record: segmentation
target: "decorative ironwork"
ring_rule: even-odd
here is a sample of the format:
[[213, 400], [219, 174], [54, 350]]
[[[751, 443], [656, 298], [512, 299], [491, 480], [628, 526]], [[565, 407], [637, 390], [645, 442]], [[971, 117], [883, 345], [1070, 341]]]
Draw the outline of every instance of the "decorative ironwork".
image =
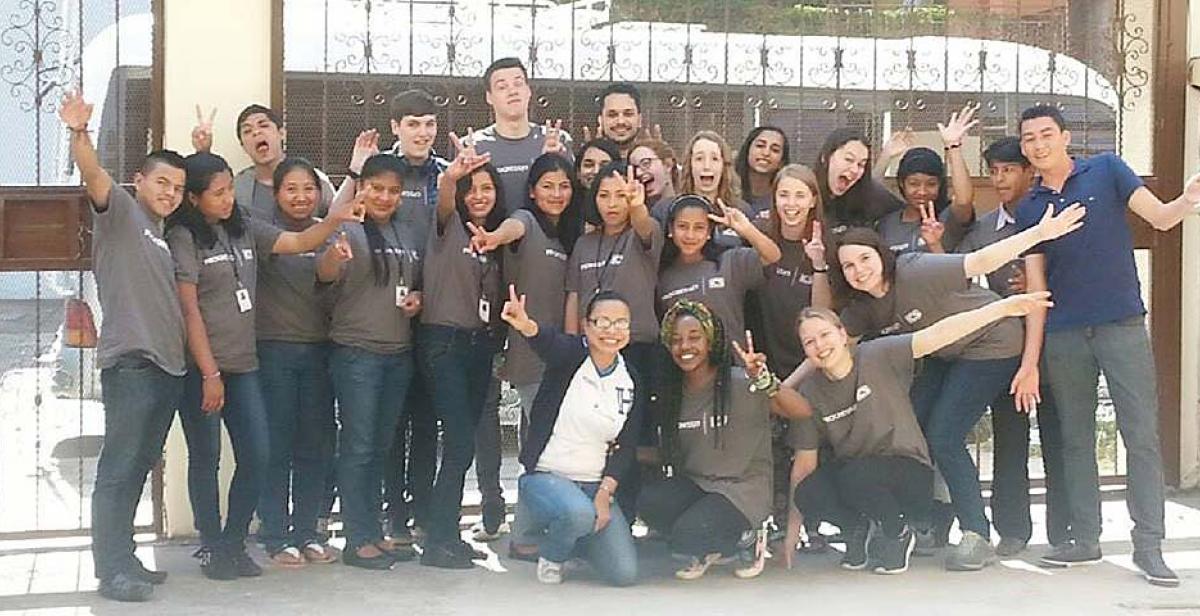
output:
[[1141, 98], [1150, 80], [1150, 73], [1141, 65], [1147, 61], [1142, 58], [1151, 54], [1151, 46], [1143, 26], [1137, 23], [1137, 16], [1131, 13], [1121, 15], [1115, 24], [1113, 40], [1116, 44], [1113, 56], [1118, 63], [1119, 85], [1117, 95], [1123, 110], [1131, 110], [1136, 100]]
[[22, 111], [53, 112], [63, 89], [75, 79], [78, 56], [73, 62], [63, 61], [70, 50], [69, 34], [57, 4], [52, 0], [19, 0], [15, 12], [9, 15], [9, 25], [0, 32], [0, 45], [10, 49], [14, 56], [10, 62], [0, 67], [0, 79], [9, 86], [9, 93], [19, 100]]

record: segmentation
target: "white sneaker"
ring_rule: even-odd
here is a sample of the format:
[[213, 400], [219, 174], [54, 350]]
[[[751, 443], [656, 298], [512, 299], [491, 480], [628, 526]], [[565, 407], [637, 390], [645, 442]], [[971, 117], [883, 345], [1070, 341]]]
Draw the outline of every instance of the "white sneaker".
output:
[[510, 532], [510, 526], [508, 522], [503, 522], [497, 529], [495, 533], [489, 533], [481, 521], [472, 526], [471, 531], [472, 538], [475, 542], [482, 543], [486, 543], [497, 540], [502, 536]]
[[718, 553], [710, 553], [702, 559], [692, 557], [690, 563], [686, 567], [675, 572], [675, 576], [681, 580], [694, 580], [698, 579], [704, 575], [709, 567], [721, 560], [721, 555]]
[[537, 568], [537, 578], [541, 583], [548, 584], [561, 584], [563, 580], [562, 564], [553, 562], [539, 556]]

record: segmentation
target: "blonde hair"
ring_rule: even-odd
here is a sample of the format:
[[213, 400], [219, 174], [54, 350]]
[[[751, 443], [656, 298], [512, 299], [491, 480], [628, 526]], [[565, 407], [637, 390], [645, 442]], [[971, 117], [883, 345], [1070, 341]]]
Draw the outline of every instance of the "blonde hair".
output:
[[682, 175], [678, 192], [682, 194], [698, 194], [692, 172], [692, 156], [695, 145], [702, 140], [713, 142], [718, 146], [723, 161], [721, 177], [718, 185], [716, 198], [722, 200], [727, 206], [736, 207], [740, 197], [740, 185], [737, 174], [734, 168], [734, 162], [730, 148], [727, 142], [715, 131], [703, 130], [696, 133], [690, 141], [686, 149], [682, 162], [683, 166]]
[[830, 324], [839, 329], [845, 330], [844, 325], [839, 316], [834, 311], [827, 308], [808, 306], [801, 310], [795, 321], [795, 329], [798, 330], [804, 321], [812, 319], [817, 319], [825, 321]]

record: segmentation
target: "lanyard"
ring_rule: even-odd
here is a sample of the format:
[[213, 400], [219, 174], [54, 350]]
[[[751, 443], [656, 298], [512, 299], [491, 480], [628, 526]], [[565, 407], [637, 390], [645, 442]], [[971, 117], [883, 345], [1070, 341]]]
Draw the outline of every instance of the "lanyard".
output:
[[[235, 280], [238, 288], [244, 288], [240, 275], [241, 255], [232, 245], [223, 229], [218, 227], [214, 226], [214, 233], [218, 242], [228, 257], [232, 267]], [[225, 239], [221, 239], [224, 234]]]
[[[627, 227], [618, 239], [614, 241], [613, 249], [609, 252], [607, 257], [597, 276], [597, 286], [596, 293], [606, 290], [605, 278], [614, 256], [618, 254], [623, 255], [633, 230]], [[596, 250], [596, 254], [595, 261], [599, 261], [601, 255], [601, 251], [605, 236], [601, 229]]]

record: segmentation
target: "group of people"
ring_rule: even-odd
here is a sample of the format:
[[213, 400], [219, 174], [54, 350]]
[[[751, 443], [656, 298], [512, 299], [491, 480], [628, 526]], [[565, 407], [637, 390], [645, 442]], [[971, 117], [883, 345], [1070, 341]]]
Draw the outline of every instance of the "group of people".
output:
[[[812, 167], [791, 162], [785, 130], [755, 127], [736, 155], [717, 132], [697, 132], [680, 157], [643, 119], [639, 90], [616, 82], [600, 91], [597, 124], [578, 148], [559, 122], [530, 122], [531, 88], [520, 60], [495, 61], [482, 76], [495, 124], [450, 137], [454, 158], [437, 156], [438, 108], [429, 93], [409, 89], [391, 101], [394, 148], [381, 152], [376, 131], [360, 133], [340, 187], [305, 159], [285, 154], [282, 120], [272, 109], [251, 104], [236, 119], [238, 139], [254, 165], [236, 174], [212, 148], [212, 117], [199, 114], [189, 157], [162, 149], [147, 156], [128, 193], [103, 170], [88, 135], [91, 107], [76, 93], [65, 98], [60, 114], [94, 212], [94, 267], [104, 319], [98, 351], [107, 421], [92, 507], [94, 568], [104, 597], [144, 601], [167, 574], [146, 569], [133, 554], [133, 510], [177, 411], [188, 447], [188, 484], [203, 574], [218, 581], [262, 575], [245, 546], [252, 521], [274, 567], [335, 563], [382, 570], [419, 555], [422, 565], [464, 570], [485, 555], [461, 537], [460, 516], [466, 474], [474, 463], [483, 499], [477, 542], [512, 532], [508, 556], [535, 562], [539, 581], [559, 584], [568, 559], [583, 558], [611, 585], [635, 584], [639, 566], [632, 527], [638, 518], [683, 561], [676, 577], [696, 580], [715, 564], [731, 563], [738, 578], [761, 574], [772, 535], [788, 566], [799, 549], [845, 543], [841, 566], [893, 575], [907, 570], [911, 556], [944, 548], [946, 569], [969, 572], [1023, 551], [1032, 534], [1027, 467], [1031, 415], [1036, 410], [1046, 468], [1048, 567], [1098, 563], [1100, 522], [1094, 431], [1098, 376], [1106, 375], [1128, 454], [1135, 563], [1152, 583], [1175, 586], [1179, 580], [1161, 558], [1164, 512], [1153, 368], [1125, 209], [1167, 230], [1200, 205], [1200, 178], [1163, 204], [1113, 154], [1071, 159], [1069, 130], [1057, 107], [1025, 109], [1016, 135], [991, 142], [983, 154], [1002, 207], [979, 215], [962, 146], [976, 119], [970, 105], [939, 126], [944, 152], [911, 146], [900, 132], [873, 158], [869, 140], [852, 129], [831, 132]], [[511, 529], [500, 484], [499, 399], [513, 388], [521, 406], [519, 495]], [[966, 439], [990, 407], [996, 438], [991, 521]], [[216, 477], [224, 423], [237, 461], [223, 520]], [[337, 499], [346, 544], [340, 552], [329, 546], [323, 524]], [[894, 189], [877, 171], [899, 158]], [[947, 546], [954, 519], [962, 539]]]

